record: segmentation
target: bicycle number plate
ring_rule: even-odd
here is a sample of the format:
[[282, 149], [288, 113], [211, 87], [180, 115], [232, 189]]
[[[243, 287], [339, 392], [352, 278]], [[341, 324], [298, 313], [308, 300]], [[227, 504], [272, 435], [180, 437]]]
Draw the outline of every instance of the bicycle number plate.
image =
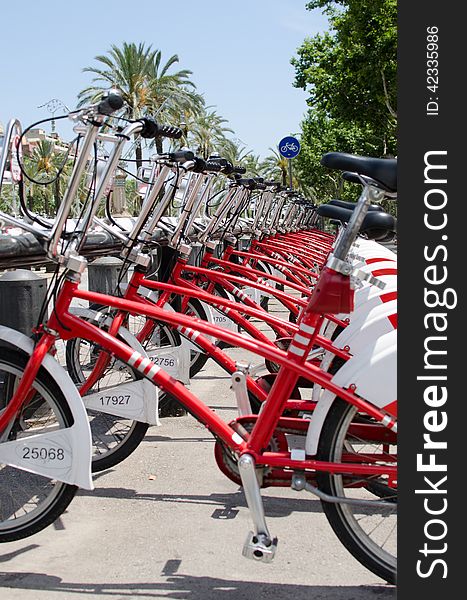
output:
[[83, 401], [86, 408], [132, 420], [154, 424], [159, 424], [158, 417], [158, 412], [159, 390], [156, 386], [146, 379], [126, 383], [93, 393], [83, 397]]
[[179, 346], [171, 346], [156, 348], [147, 351], [151, 361], [165, 371], [174, 378], [185, 384], [189, 384], [190, 354], [190, 350], [187, 344], [183, 343]]
[[73, 434], [70, 427], [61, 430], [33, 435], [0, 444], [0, 462], [36, 474], [68, 483], [74, 484], [73, 461]]
[[232, 320], [221, 312], [216, 309], [212, 307], [211, 308], [213, 319], [213, 324], [221, 327], [230, 331], [238, 332], [238, 325]]

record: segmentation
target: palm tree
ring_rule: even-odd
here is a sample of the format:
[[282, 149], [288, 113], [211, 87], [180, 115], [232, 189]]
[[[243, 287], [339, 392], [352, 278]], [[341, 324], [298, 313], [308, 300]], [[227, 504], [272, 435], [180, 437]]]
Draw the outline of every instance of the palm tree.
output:
[[280, 179], [283, 186], [287, 186], [288, 168], [288, 161], [280, 155], [278, 151], [272, 148], [268, 149], [273, 153], [265, 158], [261, 166], [264, 176], [270, 179]]
[[[195, 86], [190, 80], [191, 71], [186, 69], [168, 74], [169, 69], [180, 60], [177, 55], [171, 56], [165, 65], [161, 66], [161, 50], [154, 50], [143, 43], [136, 44], [124, 42], [121, 48], [113, 44], [106, 54], [94, 57], [104, 67], [86, 67], [82, 71], [94, 73], [93, 84], [79, 93], [79, 105], [97, 101], [110, 87], [121, 93], [126, 105], [126, 116], [132, 120], [145, 115], [153, 115], [159, 111], [160, 115], [172, 115], [171, 122], [175, 119], [174, 113], [178, 106], [181, 111], [202, 105], [202, 97], [195, 93]], [[142, 163], [142, 147], [137, 143], [135, 152], [138, 168]], [[160, 139], [157, 148], [161, 149]]]
[[233, 133], [233, 130], [223, 124], [228, 122], [213, 110], [209, 111], [207, 106], [189, 125], [188, 140], [193, 146], [196, 152], [206, 160], [210, 155], [221, 150], [222, 146], [226, 141], [226, 133]]
[[[196, 86], [189, 78], [192, 72], [186, 69], [181, 70], [174, 73], [168, 73], [169, 69], [180, 60], [175, 54], [161, 67], [161, 52], [157, 50], [149, 66], [148, 80], [149, 88], [149, 94], [147, 107], [150, 114], [154, 115], [161, 122], [178, 126], [191, 120], [201, 113], [204, 107], [204, 99], [196, 90]], [[162, 152], [162, 143], [161, 139], [156, 139], [156, 147], [158, 152]]]
[[226, 159], [234, 165], [238, 165], [245, 166], [243, 163], [247, 158], [251, 156], [252, 151], [247, 149], [241, 141], [237, 139], [225, 138], [219, 146], [219, 153], [222, 157]]
[[35, 147], [31, 155], [25, 158], [25, 166], [27, 174], [33, 179], [35, 183], [31, 183], [29, 190], [29, 203], [31, 209], [38, 209], [33, 205], [44, 202], [42, 208], [47, 215], [50, 215], [50, 205], [53, 200], [55, 210], [56, 212], [60, 203], [61, 196], [69, 174], [70, 164], [63, 165], [66, 158], [65, 154], [56, 149], [54, 141], [45, 139], [39, 141]]

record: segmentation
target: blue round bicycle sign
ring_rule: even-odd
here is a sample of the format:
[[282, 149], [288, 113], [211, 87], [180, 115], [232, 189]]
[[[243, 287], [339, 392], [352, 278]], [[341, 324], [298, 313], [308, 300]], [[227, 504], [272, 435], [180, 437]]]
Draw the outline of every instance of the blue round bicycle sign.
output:
[[288, 159], [294, 158], [299, 154], [300, 150], [300, 143], [296, 138], [291, 136], [287, 136], [282, 139], [279, 144], [279, 151], [282, 156]]

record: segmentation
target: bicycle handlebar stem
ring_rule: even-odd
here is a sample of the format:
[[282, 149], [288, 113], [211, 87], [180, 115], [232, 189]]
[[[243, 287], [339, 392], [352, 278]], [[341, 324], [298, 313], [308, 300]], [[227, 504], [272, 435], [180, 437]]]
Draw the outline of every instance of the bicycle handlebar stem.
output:
[[208, 197], [212, 187], [215, 180], [215, 176], [209, 175], [203, 189], [198, 196], [198, 198], [193, 207], [186, 224], [186, 232], [188, 233], [193, 225], [194, 220], [198, 214], [203, 203], [205, 201], [207, 202]]
[[367, 212], [368, 208], [371, 203], [380, 201], [384, 193], [372, 186], [365, 185], [347, 226], [338, 241], [333, 252], [333, 257], [344, 262], [351, 247], [357, 236]]
[[74, 249], [79, 252], [84, 242], [85, 236], [99, 208], [100, 200], [105, 194], [106, 189], [111, 178], [116, 170], [122, 154], [124, 145], [132, 135], [139, 133], [143, 127], [142, 122], [130, 123], [117, 137], [119, 138], [115, 144], [108, 159], [107, 163], [101, 176], [97, 183], [94, 195], [94, 201], [90, 203], [85, 214], [77, 225], [76, 230], [83, 233], [81, 238]]
[[148, 199], [149, 202], [153, 202], [158, 197], [163, 185], [166, 184], [166, 188], [163, 196], [155, 207], [154, 211], [141, 236], [145, 240], [150, 239], [156, 227], [165, 213], [173, 195], [173, 190], [178, 184], [178, 178], [174, 183], [170, 180], [167, 181], [167, 176], [171, 171], [171, 167], [168, 165], [164, 165], [158, 177], [157, 183], [153, 184], [153, 189]]
[[[193, 186], [190, 191], [188, 191], [189, 183], [187, 186], [187, 196], [183, 206], [177, 226], [170, 240], [170, 246], [177, 247], [179, 243], [186, 224], [202, 186], [210, 176], [203, 174], [199, 174]], [[191, 172], [190, 175], [194, 175]]]
[[59, 242], [71, 209], [73, 201], [77, 193], [82, 173], [84, 172], [92, 147], [97, 137], [99, 129], [105, 117], [104, 116], [96, 115], [94, 120], [88, 124], [81, 150], [73, 168], [68, 184], [58, 211], [56, 220], [51, 230], [50, 241], [48, 245], [47, 254], [49, 258], [55, 261], [59, 258]]
[[[164, 164], [159, 172], [159, 165], [155, 162], [152, 167], [147, 187], [140, 212], [131, 231], [128, 235], [127, 248], [131, 247], [141, 233], [150, 214], [153, 209], [164, 184], [171, 170], [170, 166]], [[155, 222], [152, 228], [148, 227], [145, 231], [145, 240], [150, 238], [157, 223]], [[127, 249], [124, 249], [124, 255], [127, 256]], [[151, 220], [148, 224], [149, 226], [152, 222]]]
[[211, 218], [202, 234], [198, 237], [198, 241], [205, 245], [217, 227], [218, 223], [224, 218], [235, 199], [235, 196], [240, 193], [240, 188], [235, 186], [231, 186], [217, 208], [215, 213]]

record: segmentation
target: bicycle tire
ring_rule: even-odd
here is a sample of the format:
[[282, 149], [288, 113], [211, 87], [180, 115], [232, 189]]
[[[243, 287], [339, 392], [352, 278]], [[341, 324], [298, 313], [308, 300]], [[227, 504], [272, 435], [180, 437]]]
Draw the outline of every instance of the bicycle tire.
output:
[[[392, 498], [385, 496], [389, 508], [368, 506], [364, 509], [341, 503], [333, 503], [322, 501], [323, 510], [330, 524], [340, 541], [359, 562], [378, 576], [392, 584], [396, 583], [397, 569], [396, 545], [397, 505], [397, 490]], [[358, 409], [338, 398], [332, 406], [324, 423], [318, 449], [317, 459], [321, 461], [339, 462], [345, 445], [352, 448], [354, 453], [360, 444], [364, 453], [368, 456], [368, 441], [357, 439], [348, 431]], [[371, 479], [367, 480], [369, 485], [355, 488], [345, 486], [343, 476], [324, 472], [320, 472], [317, 477], [319, 489], [332, 496], [344, 496], [355, 497], [356, 493], [368, 500], [374, 500], [374, 492]], [[380, 524], [374, 524], [378, 517], [382, 519]]]
[[[77, 486], [50, 479], [4, 464], [0, 464], [0, 477], [2, 484], [0, 488], [0, 542], [11, 542], [31, 536], [53, 523], [67, 508], [77, 491]], [[59, 387], [47, 371], [41, 367], [36, 377], [34, 387], [38, 394], [28, 403], [26, 416], [24, 410], [11, 426], [8, 439], [18, 439], [18, 437], [32, 435], [46, 426], [70, 427], [73, 423], [73, 417], [66, 398]], [[8, 404], [8, 395], [13, 390], [18, 378], [21, 377], [29, 357], [23, 352], [0, 346], [0, 409]], [[33, 501], [36, 505], [30, 508]]]

